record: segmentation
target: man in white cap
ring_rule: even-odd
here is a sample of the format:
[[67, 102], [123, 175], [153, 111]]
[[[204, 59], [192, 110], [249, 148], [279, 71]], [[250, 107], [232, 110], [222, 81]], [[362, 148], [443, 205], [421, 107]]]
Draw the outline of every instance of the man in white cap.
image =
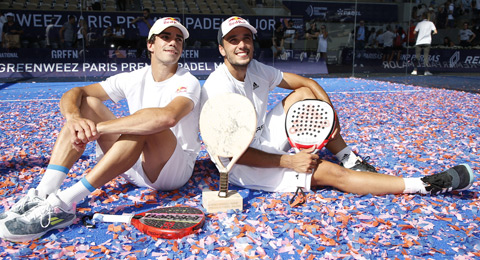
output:
[[[38, 238], [50, 230], [66, 227], [72, 223], [75, 218], [76, 205], [96, 189], [120, 175], [133, 184], [157, 190], [173, 190], [182, 187], [191, 177], [200, 146], [198, 135], [198, 126], [200, 91], [199, 81], [186, 70], [178, 66], [178, 62], [189, 34], [185, 27], [173, 18], [163, 18], [156, 21], [150, 30], [146, 44], [150, 55], [151, 65], [131, 72], [122, 73], [108, 78], [104, 81], [86, 86], [73, 88], [64, 94], [60, 102], [60, 109], [66, 121], [56, 141], [49, 164], [41, 181], [37, 187], [29, 190], [27, 194], [8, 211], [0, 215], [0, 237], [13, 241], [28, 241]], [[97, 140], [97, 155], [98, 162], [93, 169], [74, 185], [63, 190], [59, 190], [69, 170], [84, 152], [86, 144]], [[128, 102], [130, 115], [118, 119], [101, 101], [110, 100], [117, 102], [124, 99]]]
[[[275, 68], [263, 64], [253, 59], [254, 44], [253, 39], [257, 31], [245, 20], [239, 17], [231, 17], [223, 22], [218, 33], [219, 50], [225, 61], [208, 77], [202, 88], [202, 105], [210, 98], [223, 93], [236, 93], [246, 96], [253, 104], [257, 113], [257, 131], [250, 146], [230, 172], [229, 179], [231, 183], [246, 188], [276, 192], [295, 192], [300, 187], [307, 191], [314, 186], [331, 186], [346, 192], [361, 194], [412, 193], [430, 193], [435, 194], [446, 191], [467, 189], [473, 184], [473, 173], [469, 165], [460, 165], [441, 173], [421, 178], [404, 178], [376, 173], [374, 168], [364, 162], [354, 154], [341, 137], [339, 127], [335, 131], [335, 136], [326, 146], [341, 162], [343, 166], [320, 159], [317, 154], [310, 154], [314, 149], [307, 149], [295, 154], [289, 154], [290, 147], [284, 130], [285, 124], [285, 112], [294, 102], [305, 99], [320, 99], [332, 103], [326, 93], [316, 81], [290, 73], [282, 72]], [[269, 91], [278, 86], [293, 91], [269, 112], [267, 110]], [[349, 162], [350, 158], [344, 157], [352, 157], [354, 162]]]

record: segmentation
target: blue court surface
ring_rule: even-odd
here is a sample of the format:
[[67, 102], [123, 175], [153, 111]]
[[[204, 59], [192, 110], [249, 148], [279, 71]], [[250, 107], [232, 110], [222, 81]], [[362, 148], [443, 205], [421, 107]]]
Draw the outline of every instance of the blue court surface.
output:
[[[189, 182], [181, 189], [169, 192], [161, 192], [135, 187], [119, 177], [96, 191], [78, 206], [77, 220], [68, 228], [52, 231], [36, 241], [25, 243], [13, 243], [0, 240], [0, 258], [7, 259], [27, 258], [32, 259], [170, 259], [461, 259], [478, 259], [480, 255], [479, 201], [480, 139], [480, 96], [476, 93], [375, 80], [352, 78], [326, 78], [317, 80], [329, 94], [339, 114], [344, 139], [363, 157], [370, 157], [370, 161], [380, 172], [391, 175], [419, 177], [439, 172], [458, 164], [468, 163], [475, 172], [475, 182], [468, 191], [449, 193], [435, 196], [405, 195], [363, 196], [345, 193], [329, 187], [321, 187], [307, 194], [307, 203], [299, 207], [291, 208], [288, 203], [293, 193], [271, 193], [232, 187], [239, 190], [244, 198], [244, 211], [208, 214], [203, 228], [195, 234], [176, 240], [154, 239], [141, 233], [130, 225], [101, 223], [93, 230], [82, 225], [81, 217], [97, 212], [119, 214], [143, 211], [161, 206], [188, 205], [202, 209], [200, 192], [204, 189], [218, 190], [218, 172], [203, 149], [199, 156], [194, 173]], [[0, 211], [10, 208], [28, 189], [38, 184], [49, 160], [49, 155], [63, 122], [58, 105], [62, 93], [74, 86], [86, 85], [81, 82], [58, 83], [21, 83], [0, 85]], [[71, 170], [63, 186], [70, 187], [95, 165], [94, 146], [90, 143], [81, 159]], [[125, 103], [108, 103], [118, 116], [125, 115], [127, 108]], [[274, 105], [289, 93], [279, 90], [271, 95], [270, 106]], [[321, 150], [320, 157], [338, 163], [334, 156], [326, 150]]]

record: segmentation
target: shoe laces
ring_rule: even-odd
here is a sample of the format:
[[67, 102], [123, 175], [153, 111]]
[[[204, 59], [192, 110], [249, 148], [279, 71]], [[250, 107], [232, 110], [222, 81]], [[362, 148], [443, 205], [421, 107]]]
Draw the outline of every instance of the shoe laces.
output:
[[[49, 226], [51, 222], [51, 214], [55, 212], [53, 207], [47, 202], [45, 201], [43, 204], [29, 210], [25, 215], [27, 220], [32, 221], [38, 218], [43, 229]], [[43, 220], [45, 215], [48, 215], [47, 222], [44, 226]]]
[[452, 185], [452, 179], [450, 175], [446, 172], [441, 172], [443, 173], [436, 174], [422, 178], [422, 180], [427, 186], [424, 188], [431, 193], [436, 194], [446, 192], [450, 190]]

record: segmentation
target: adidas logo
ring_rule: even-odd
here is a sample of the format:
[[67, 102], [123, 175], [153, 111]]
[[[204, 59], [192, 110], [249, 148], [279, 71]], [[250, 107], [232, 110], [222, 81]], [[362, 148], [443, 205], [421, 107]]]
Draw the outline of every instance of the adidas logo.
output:
[[253, 90], [254, 90], [260, 87], [259, 85], [254, 82], [253, 85]]

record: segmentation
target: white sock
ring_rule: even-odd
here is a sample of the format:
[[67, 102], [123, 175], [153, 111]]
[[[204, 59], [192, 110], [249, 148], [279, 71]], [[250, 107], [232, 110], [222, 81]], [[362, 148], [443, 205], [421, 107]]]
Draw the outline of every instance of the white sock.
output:
[[345, 168], [349, 168], [353, 167], [358, 159], [357, 155], [355, 154], [349, 146], [347, 146], [335, 155], [336, 157], [342, 164]]
[[403, 178], [405, 186], [405, 191], [404, 189], [403, 193], [416, 193], [427, 194], [427, 192], [424, 184], [421, 178]]
[[58, 197], [67, 205], [71, 208], [76, 207], [76, 205], [95, 190], [95, 188], [84, 178], [81, 179], [81, 180], [72, 186], [60, 192], [59, 191]]
[[49, 164], [39, 184], [36, 189], [41, 197], [45, 197], [49, 194], [57, 192], [67, 175], [69, 171], [69, 169], [63, 166], [57, 165]]

